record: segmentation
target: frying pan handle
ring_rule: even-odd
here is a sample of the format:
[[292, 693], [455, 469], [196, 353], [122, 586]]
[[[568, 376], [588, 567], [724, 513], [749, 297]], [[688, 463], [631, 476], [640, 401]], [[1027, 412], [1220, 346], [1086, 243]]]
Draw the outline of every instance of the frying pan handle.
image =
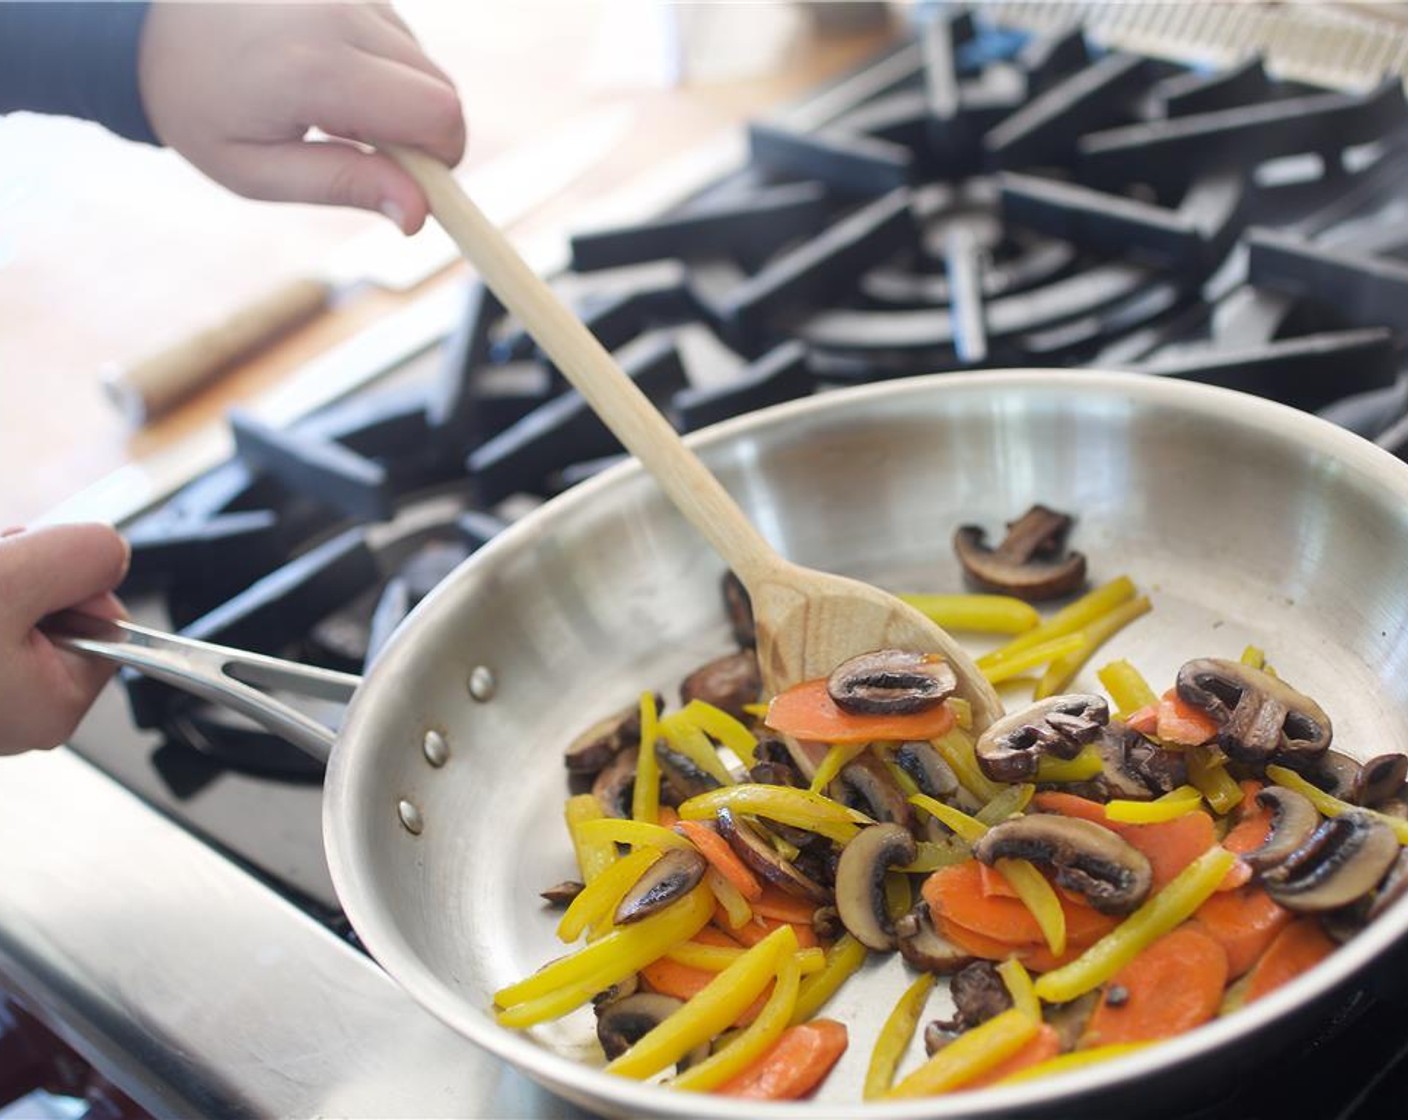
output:
[[46, 619], [42, 627], [50, 640], [67, 649], [112, 661], [199, 697], [237, 711], [326, 765], [337, 734], [321, 723], [261, 690], [280, 689], [314, 698], [347, 704], [361, 682], [359, 677], [164, 633], [124, 621], [107, 621], [72, 612], [62, 612]]

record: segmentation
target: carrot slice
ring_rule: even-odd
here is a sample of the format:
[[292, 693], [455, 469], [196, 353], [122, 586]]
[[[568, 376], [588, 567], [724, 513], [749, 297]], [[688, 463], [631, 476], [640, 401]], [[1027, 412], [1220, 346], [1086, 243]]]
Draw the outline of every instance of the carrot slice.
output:
[[[1014, 897], [985, 897], [982, 892], [980, 864], [973, 859], [935, 871], [926, 879], [921, 889], [932, 915], [943, 915], [957, 925], [1008, 944], [1036, 944], [1044, 941], [1042, 930], [1026, 905]], [[1066, 917], [1068, 942], [1089, 944], [1114, 928], [1118, 920], [1061, 896], [1061, 904]]]
[[1277, 935], [1293, 918], [1292, 912], [1278, 905], [1260, 885], [1252, 884], [1237, 890], [1213, 894], [1194, 914], [1191, 923], [1219, 943], [1227, 954], [1230, 978], [1235, 979], [1247, 972], [1265, 952]]
[[689, 840], [706, 860], [737, 888], [740, 894], [751, 902], [756, 901], [763, 894], [763, 886], [753, 872], [739, 858], [725, 839], [702, 821], [680, 819], [673, 826], [674, 830]]
[[724, 930], [711, 924], [705, 926], [695, 934], [692, 940], [708, 945], [731, 948], [746, 948], [743, 944]]
[[[800, 948], [810, 948], [818, 945], [818, 941], [810, 921], [803, 924], [786, 922], [761, 915], [755, 909], [753, 919], [736, 928], [729, 927], [728, 932], [743, 945], [750, 947], [756, 944], [781, 925], [792, 924]], [[716, 912], [715, 922], [726, 921], [726, 917]]]
[[[682, 964], [667, 957], [662, 957], [640, 969], [640, 976], [652, 991], [687, 1001], [692, 998], [720, 974]], [[739, 1015], [734, 1025], [746, 1026], [756, 1018], [772, 992], [773, 984], [769, 983], [762, 993]]]
[[772, 730], [801, 739], [830, 743], [860, 743], [881, 740], [929, 740], [941, 737], [954, 727], [955, 717], [946, 703], [940, 703], [924, 711], [907, 714], [885, 715], [855, 714], [844, 711], [830, 698], [825, 677], [797, 684], [772, 699], [764, 722]]
[[1000, 941], [966, 929], [941, 916], [934, 916], [935, 929], [944, 937], [965, 952], [975, 957], [999, 962], [1011, 958], [1019, 959], [1030, 972], [1046, 972], [1062, 966], [1075, 959], [1093, 942], [1076, 944], [1068, 940], [1067, 951], [1058, 958], [1052, 954], [1044, 941], [1025, 944], [1016, 944]]
[[1061, 1051], [1060, 1035], [1051, 1025], [1043, 1023], [1034, 1037], [1015, 1053], [979, 1077], [960, 1086], [963, 1091], [993, 1085], [1004, 1078], [1036, 1064], [1056, 1057]]
[[816, 903], [787, 893], [778, 888], [768, 884], [763, 884], [759, 897], [751, 902], [754, 914], [763, 917], [810, 927], [813, 921], [817, 907]]
[[1200, 745], [1208, 742], [1217, 735], [1220, 725], [1213, 717], [1181, 700], [1175, 690], [1168, 690], [1159, 701], [1156, 735], [1160, 740], [1186, 745]]
[[1126, 725], [1143, 735], [1150, 736], [1156, 735], [1158, 724], [1159, 704], [1155, 703], [1138, 709], [1129, 715], [1124, 721]]
[[1106, 820], [1104, 806], [1100, 803], [1062, 791], [1041, 791], [1034, 795], [1030, 804], [1032, 811], [1048, 812], [1086, 820], [1105, 825], [1111, 824]]
[[1324, 932], [1318, 921], [1311, 918], [1299, 918], [1286, 925], [1277, 935], [1250, 971], [1245, 1001], [1249, 1002], [1267, 994], [1314, 966], [1335, 950], [1335, 944]]
[[847, 1027], [835, 1020], [815, 1019], [786, 1029], [770, 1049], [751, 1066], [715, 1090], [719, 1094], [734, 1097], [769, 1100], [786, 1100], [797, 1099], [811, 1092], [818, 1086], [848, 1047]]
[[659, 825], [665, 828], [672, 828], [679, 820], [678, 814], [673, 807], [666, 805], [659, 806], [657, 817]]
[[[1159, 938], [1116, 974], [1104, 991], [1080, 1042], [1080, 1048], [1150, 1041], [1171, 1037], [1211, 1020], [1219, 1008], [1228, 974], [1227, 955], [1219, 943], [1194, 927], [1184, 925]], [[1122, 989], [1124, 1000], [1111, 1002], [1111, 992]]]
[[984, 896], [989, 897], [1018, 898], [1016, 892], [1006, 878], [993, 867], [979, 863], [981, 889]]

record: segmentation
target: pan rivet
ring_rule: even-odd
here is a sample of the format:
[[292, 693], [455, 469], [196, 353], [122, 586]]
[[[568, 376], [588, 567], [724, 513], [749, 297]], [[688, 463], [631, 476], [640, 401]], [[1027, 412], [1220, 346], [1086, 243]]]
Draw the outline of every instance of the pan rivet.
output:
[[423, 743], [423, 753], [428, 762], [435, 767], [442, 767], [449, 759], [449, 748], [446, 739], [437, 731], [432, 729], [426, 732]]
[[418, 835], [423, 831], [424, 823], [420, 810], [410, 800], [402, 799], [398, 803], [398, 814], [403, 825], [412, 835]]
[[470, 674], [468, 682], [468, 691], [472, 698], [481, 702], [485, 702], [493, 698], [496, 687], [496, 682], [492, 671], [485, 666], [476, 666]]

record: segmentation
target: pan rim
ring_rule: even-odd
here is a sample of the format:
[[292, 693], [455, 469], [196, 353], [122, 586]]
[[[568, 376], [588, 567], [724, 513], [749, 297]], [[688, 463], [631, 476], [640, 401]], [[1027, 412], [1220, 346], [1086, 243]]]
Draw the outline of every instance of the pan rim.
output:
[[[351, 831], [352, 749], [378, 680], [391, 674], [371, 672], [351, 704], [328, 769], [323, 802], [323, 831], [333, 884], [353, 927], [373, 958], [416, 1002], [461, 1034], [548, 1088], [588, 1107], [605, 1107], [614, 1113], [690, 1117], [721, 1112], [722, 1098], [680, 1092], [611, 1076], [542, 1047], [524, 1034], [499, 1027], [443, 984], [415, 958], [407, 958], [394, 923], [382, 916], [349, 854], [356, 840]], [[1217, 416], [1219, 422], [1260, 429], [1282, 440], [1302, 439], [1361, 476], [1394, 492], [1408, 507], [1408, 465], [1369, 441], [1312, 414], [1235, 390], [1129, 372], [1025, 368], [964, 373], [940, 373], [841, 389], [765, 408], [709, 427], [685, 437], [690, 447], [704, 455], [747, 434], [787, 424], [799, 417], [840, 410], [853, 401], [1007, 389], [1067, 393]], [[1062, 1076], [977, 1093], [889, 1102], [826, 1102], [827, 1116], [877, 1118], [1003, 1115], [1066, 1103], [1146, 1077], [1162, 1075], [1261, 1031], [1293, 1010], [1329, 999], [1408, 932], [1408, 903], [1402, 900], [1319, 966], [1238, 1013], [1121, 1058]], [[384, 651], [378, 667], [388, 666], [420, 627], [415, 625], [473, 571], [491, 570], [563, 512], [645, 473], [639, 462], [631, 458], [555, 498], [504, 531], [476, 553], [420, 605]], [[747, 1102], [746, 1113], [763, 1117], [816, 1117], [816, 1103]]]

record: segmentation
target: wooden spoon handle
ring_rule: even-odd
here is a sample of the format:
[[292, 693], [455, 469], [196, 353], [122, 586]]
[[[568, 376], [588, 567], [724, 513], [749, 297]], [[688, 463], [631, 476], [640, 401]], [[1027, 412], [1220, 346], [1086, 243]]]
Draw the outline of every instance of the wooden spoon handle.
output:
[[433, 214], [479, 272], [485, 283], [557, 365], [621, 442], [649, 470], [681, 513], [699, 530], [747, 586], [785, 563], [751, 524], [719, 482], [681, 440], [673, 428], [600, 343], [468, 197], [448, 169], [436, 159], [414, 150], [390, 146], [385, 149], [418, 183], [427, 195]]

